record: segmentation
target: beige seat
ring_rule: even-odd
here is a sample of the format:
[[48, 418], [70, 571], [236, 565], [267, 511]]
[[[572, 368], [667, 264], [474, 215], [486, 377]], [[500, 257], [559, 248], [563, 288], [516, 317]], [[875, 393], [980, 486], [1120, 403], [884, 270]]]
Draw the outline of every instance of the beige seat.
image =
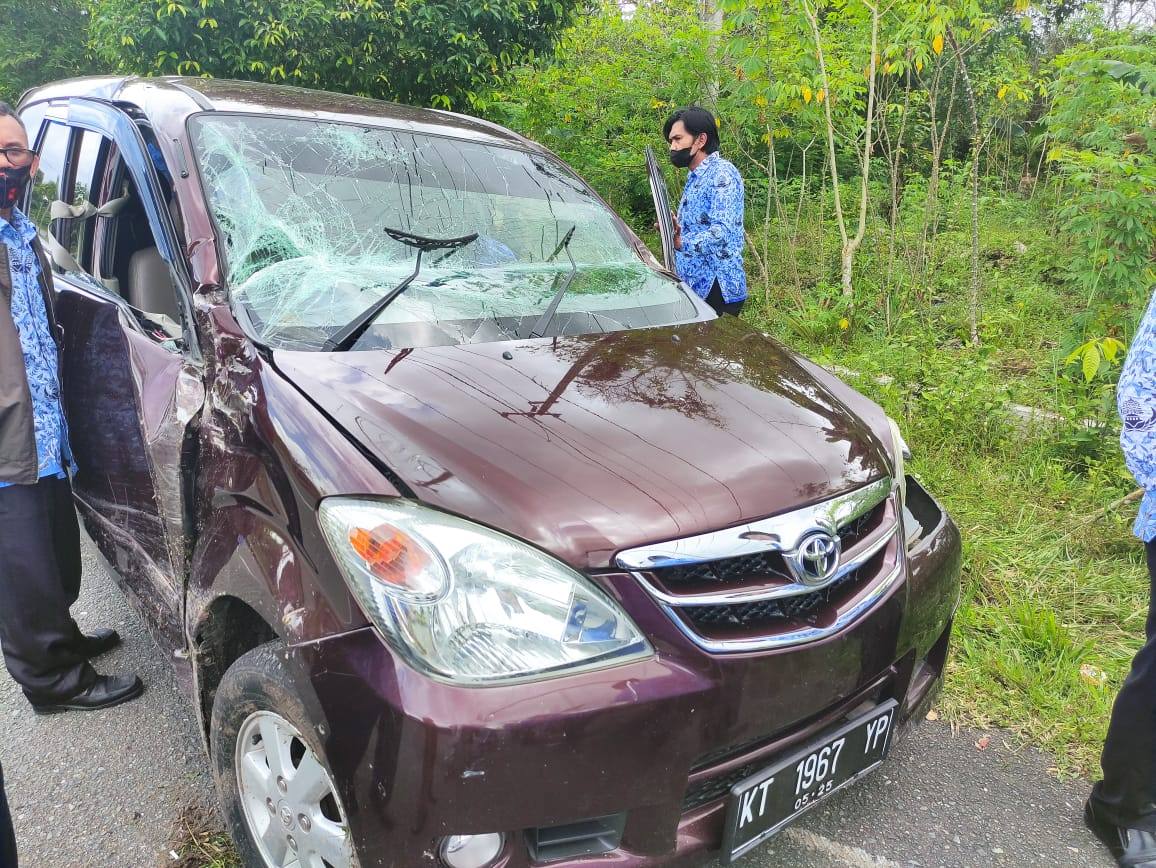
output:
[[177, 288], [174, 283], [169, 266], [155, 247], [149, 247], [138, 251], [132, 255], [129, 263], [127, 299], [130, 305], [144, 312], [164, 315], [179, 323], [182, 319], [177, 299]]

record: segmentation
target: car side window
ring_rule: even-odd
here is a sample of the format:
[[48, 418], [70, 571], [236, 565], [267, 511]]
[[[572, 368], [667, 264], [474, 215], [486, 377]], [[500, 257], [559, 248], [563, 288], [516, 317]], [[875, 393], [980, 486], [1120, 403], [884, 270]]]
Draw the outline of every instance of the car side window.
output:
[[[97, 218], [100, 222], [96, 238], [98, 277], [105, 286], [120, 295], [134, 310], [145, 333], [174, 351], [179, 349], [183, 333], [181, 325], [183, 317], [178, 286], [168, 262], [163, 257], [149, 221], [142, 192], [124, 162], [114, 150], [98, 196], [93, 204], [100, 206], [119, 203], [108, 216]], [[167, 203], [159, 202], [161, 208], [167, 207]]]
[[28, 216], [39, 229], [49, 231], [51, 222], [50, 211], [50, 204], [59, 198], [66, 189], [66, 169], [70, 135], [70, 129], [62, 124], [49, 121], [39, 140], [40, 166], [32, 185], [30, 202], [28, 208]]
[[[161, 255], [148, 218], [144, 200], [114, 141], [105, 135], [49, 120], [40, 139], [41, 166], [33, 187], [29, 214], [38, 227], [51, 233], [69, 253], [52, 256], [57, 266], [69, 271], [81, 270], [76, 276], [122, 298], [132, 309], [143, 332], [170, 350], [179, 352], [183, 342], [182, 313], [178, 287], [168, 264]], [[51, 219], [52, 202], [63, 201], [77, 208], [77, 217]]]
[[[101, 186], [103, 173], [111, 146], [111, 141], [99, 134], [91, 131], [81, 131], [79, 144], [75, 153], [73, 179], [73, 193], [69, 201], [73, 206], [94, 203]], [[73, 257], [87, 273], [96, 274], [93, 258], [94, 238], [99, 222], [94, 218], [86, 219], [80, 218], [67, 221], [70, 225], [68, 241], [58, 236], [59, 240], [68, 247]]]

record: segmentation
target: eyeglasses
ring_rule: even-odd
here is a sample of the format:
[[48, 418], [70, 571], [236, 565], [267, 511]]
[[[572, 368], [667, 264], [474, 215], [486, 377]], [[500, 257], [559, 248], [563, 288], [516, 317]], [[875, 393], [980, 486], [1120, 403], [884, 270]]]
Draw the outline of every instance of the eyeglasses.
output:
[[31, 165], [37, 154], [34, 150], [18, 147], [7, 147], [0, 148], [0, 152], [11, 166], [21, 168]]

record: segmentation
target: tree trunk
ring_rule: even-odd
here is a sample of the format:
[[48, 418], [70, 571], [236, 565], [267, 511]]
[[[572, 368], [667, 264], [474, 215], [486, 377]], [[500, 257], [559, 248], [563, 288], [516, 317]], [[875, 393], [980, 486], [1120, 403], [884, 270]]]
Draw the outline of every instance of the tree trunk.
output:
[[835, 149], [835, 128], [831, 107], [831, 90], [816, 12], [812, 9], [807, 0], [803, 0], [802, 8], [812, 31], [825, 97], [824, 103], [827, 150], [835, 212], [840, 235], [841, 284], [843, 297], [853, 299], [853, 267], [855, 254], [865, 234], [873, 118], [874, 114], [876, 58], [880, 14], [877, 6], [866, 4], [872, 14], [870, 57], [868, 68], [868, 96], [861, 169], [859, 220], [855, 236], [849, 236], [842, 204]]
[[[840, 235], [841, 271], [844, 296], [852, 295], [851, 272], [849, 253], [849, 239], [841, 199], [841, 194], [837, 168], [835, 144], [835, 130], [831, 107], [831, 100], [828, 98], [824, 100], [825, 122], [825, 136], [827, 147], [827, 160], [830, 176], [836, 220]], [[824, 93], [828, 97], [831, 93], [820, 31], [816, 14], [811, 8], [807, 0], [803, 0], [802, 8], [811, 29], [816, 51]]]
[[921, 233], [919, 258], [921, 273], [921, 285], [926, 286], [928, 275], [933, 271], [934, 253], [934, 242], [937, 235], [939, 218], [938, 199], [940, 168], [954, 106], [956, 87], [958, 76], [958, 64], [953, 71], [945, 116], [941, 126], [938, 121], [939, 85], [944, 67], [938, 61], [929, 94], [930, 122], [932, 158], [928, 184], [927, 205]]
[[705, 0], [702, 9], [702, 21], [709, 26], [710, 33], [707, 49], [710, 68], [710, 80], [707, 85], [708, 93], [708, 104], [711, 111], [717, 114], [719, 96], [721, 87], [718, 71], [718, 51], [722, 35], [723, 23], [723, 10], [719, 0]]
[[[867, 4], [872, 16], [869, 69], [868, 76], [868, 92], [861, 168], [860, 201], [857, 230], [855, 236], [845, 243], [842, 259], [843, 272], [842, 276], [843, 294], [849, 300], [852, 296], [852, 270], [854, 257], [865, 236], [869, 196], [870, 160], [873, 142], [873, 124], [875, 109], [876, 85], [876, 60], [880, 15], [878, 6]], [[825, 103], [829, 110], [829, 98]]]
[[896, 244], [900, 206], [899, 184], [901, 175], [900, 169], [902, 156], [903, 141], [906, 129], [911, 89], [911, 76], [907, 75], [905, 79], [903, 107], [899, 129], [893, 147], [886, 124], [886, 110], [882, 112], [880, 135], [887, 139], [890, 188], [890, 200], [887, 273], [885, 284], [885, 291], [889, 297], [892, 287]]
[[977, 347], [980, 342], [978, 324], [981, 292], [980, 277], [979, 234], [979, 160], [982, 147], [979, 130], [978, 115], [974, 92], [964, 57], [953, 31], [949, 28], [947, 33], [956, 56], [960, 74], [969, 110], [972, 137], [971, 160], [971, 284], [969, 298], [969, 321], [971, 344]]

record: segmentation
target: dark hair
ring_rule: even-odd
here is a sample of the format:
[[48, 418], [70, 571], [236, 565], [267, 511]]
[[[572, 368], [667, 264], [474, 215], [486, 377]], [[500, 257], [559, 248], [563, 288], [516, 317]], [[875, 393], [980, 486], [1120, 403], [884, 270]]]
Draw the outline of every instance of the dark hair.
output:
[[19, 116], [16, 111], [9, 103], [0, 100], [0, 117], [10, 117], [14, 118], [21, 128], [26, 130], [25, 124]]
[[704, 151], [709, 154], [719, 150], [719, 136], [716, 121], [710, 112], [698, 106], [692, 106], [680, 108], [673, 112], [664, 124], [663, 131], [664, 139], [669, 139], [671, 129], [675, 123], [681, 120], [688, 132], [696, 138], [700, 134], [706, 133], [707, 139]]

